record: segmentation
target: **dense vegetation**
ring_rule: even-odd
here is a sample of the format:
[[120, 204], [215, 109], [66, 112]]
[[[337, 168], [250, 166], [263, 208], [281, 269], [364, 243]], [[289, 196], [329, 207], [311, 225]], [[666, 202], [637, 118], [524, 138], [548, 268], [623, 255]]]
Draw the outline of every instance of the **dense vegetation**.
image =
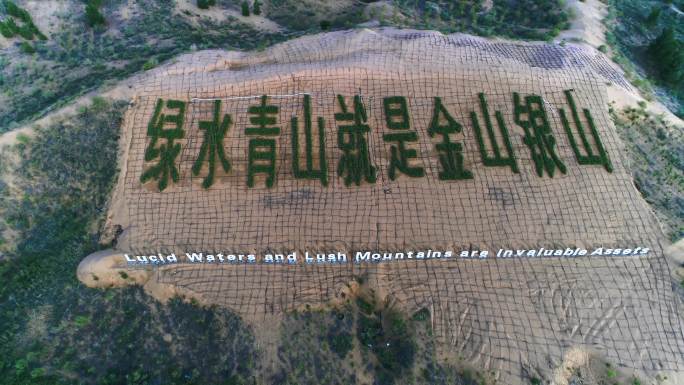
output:
[[148, 297], [140, 289], [102, 290], [88, 289], [78, 282], [74, 273], [81, 258], [98, 248], [96, 229], [116, 173], [117, 138], [124, 104], [96, 99], [91, 106], [82, 110], [72, 119], [37, 130], [33, 139], [22, 137], [16, 149], [18, 157], [5, 156], [4, 167], [16, 157], [12, 170], [17, 170], [13, 189], [3, 183], [0, 208], [8, 226], [17, 233], [16, 247], [9, 250], [10, 259], [0, 262], [0, 356], [0, 384], [178, 384], [251, 383], [258, 356], [254, 350], [253, 337], [238, 317], [226, 310], [198, 308], [177, 299], [164, 306]]
[[627, 77], [649, 97], [656, 97], [680, 117], [684, 117], [684, 62], [683, 58], [684, 36], [684, 0], [610, 0], [609, 5], [609, 15], [607, 21], [609, 28], [605, 38], [613, 50], [613, 59], [626, 70]]
[[[457, 1], [442, 1], [426, 3], [431, 6], [423, 6], [420, 13], [425, 20], [426, 25], [434, 25], [441, 29], [443, 28], [450, 32], [466, 32], [485, 36], [498, 35], [522, 39], [545, 40], [556, 36], [562, 29], [566, 29], [569, 25], [569, 16], [562, 1], [556, 0], [518, 0], [514, 1], [502, 0], [493, 0], [491, 8], [485, 8], [485, 2], [480, 0], [461, 0]], [[410, 0], [405, 2], [411, 4]]]
[[673, 27], [667, 27], [662, 32], [648, 47], [647, 51], [659, 80], [668, 85], [675, 90], [679, 90], [684, 89], [684, 43], [677, 38]]
[[417, 26], [448, 32], [463, 32], [486, 36], [498, 35], [520, 39], [546, 40], [555, 36], [562, 30], [569, 27], [569, 17], [563, 1], [557, 0], [493, 0], [488, 6], [486, 1], [478, 0], [442, 0], [429, 2], [410, 0], [399, 0], [400, 8], [409, 10], [408, 14]]
[[[339, 1], [332, 10], [325, 0], [269, 0], [268, 5], [268, 17], [293, 30], [310, 30], [320, 25], [322, 29], [349, 28], [369, 20], [378, 20], [380, 24], [401, 27], [438, 30], [446, 33], [463, 32], [486, 36], [498, 35], [522, 39], [540, 39], [545, 40], [557, 35], [559, 31], [569, 26], [569, 16], [562, 0], [495, 0], [489, 5], [485, 0], [437, 0], [433, 1], [401, 0], [374, 4], [374, 1]], [[290, 17], [293, 13], [302, 17]]]

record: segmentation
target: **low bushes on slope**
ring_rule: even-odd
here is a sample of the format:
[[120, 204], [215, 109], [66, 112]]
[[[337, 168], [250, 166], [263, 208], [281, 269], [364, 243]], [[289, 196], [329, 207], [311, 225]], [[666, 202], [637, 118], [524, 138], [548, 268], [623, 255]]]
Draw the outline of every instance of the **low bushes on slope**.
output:
[[83, 257], [99, 248], [97, 231], [116, 173], [117, 139], [125, 103], [97, 99], [68, 120], [37, 129], [32, 139], [22, 138], [18, 146], [19, 164], [7, 164], [8, 158], [4, 159], [4, 170], [17, 170], [14, 180], [17, 192], [1, 183], [0, 215], [17, 234], [16, 245], [10, 249], [10, 259], [0, 262], [0, 338], [0, 383], [8, 385], [43, 384], [207, 384], [244, 383], [252, 377], [257, 358], [251, 333], [237, 316], [227, 310], [199, 308], [176, 299], [165, 306], [153, 300], [139, 288], [100, 290], [85, 288], [75, 277], [76, 267]]
[[666, 233], [673, 242], [684, 237], [684, 132], [682, 127], [674, 127], [662, 119], [647, 112], [643, 105], [636, 108], [627, 108], [621, 111], [611, 109], [610, 112], [619, 134], [629, 149], [630, 165], [636, 186], [648, 203], [652, 205], [665, 228]]
[[462, 32], [486, 36], [497, 35], [526, 40], [546, 40], [555, 36], [562, 30], [568, 28], [570, 16], [563, 1], [559, 0], [495, 0], [491, 2], [480, 0], [441, 0], [426, 2], [418, 2], [410, 0], [400, 0], [396, 2], [399, 7], [408, 18], [404, 23], [421, 28], [436, 29], [447, 33]]
[[96, 9], [106, 17], [107, 28], [84, 28], [84, 16], [78, 12], [60, 15], [60, 27], [51, 33], [50, 41], [34, 41], [35, 54], [18, 56], [7, 50], [0, 51], [0, 133], [5, 132], [51, 109], [57, 108], [110, 80], [121, 79], [142, 70], [145, 63], [154, 62], [161, 63], [184, 52], [194, 49], [220, 48], [225, 49], [251, 49], [267, 46], [288, 38], [285, 34], [258, 30], [234, 17], [229, 17], [222, 21], [204, 18], [194, 21], [175, 13], [175, 2], [170, 0], [139, 0], [135, 2], [137, 11], [124, 20], [119, 13], [106, 13], [111, 9], [116, 9], [117, 3]]

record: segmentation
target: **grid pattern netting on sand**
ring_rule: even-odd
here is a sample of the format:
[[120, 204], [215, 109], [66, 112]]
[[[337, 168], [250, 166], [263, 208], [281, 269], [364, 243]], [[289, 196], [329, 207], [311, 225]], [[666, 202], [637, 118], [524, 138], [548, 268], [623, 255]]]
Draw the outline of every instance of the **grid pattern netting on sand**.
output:
[[[512, 92], [487, 91], [489, 108], [501, 110], [510, 130], [513, 147], [521, 172], [515, 175], [509, 167], [484, 167], [472, 130], [466, 125], [460, 139], [464, 144], [465, 168], [475, 174], [471, 180], [443, 181], [436, 178], [441, 169], [435, 143], [426, 132], [432, 112], [432, 98], [419, 96], [408, 98], [414, 128], [420, 140], [409, 145], [419, 152], [412, 164], [424, 166], [426, 177], [420, 178], [400, 177], [392, 182], [387, 176], [390, 143], [383, 142], [382, 98], [370, 96], [365, 101], [371, 128], [368, 138], [371, 160], [378, 171], [378, 182], [347, 187], [335, 171], [340, 155], [335, 132], [329, 127], [326, 144], [330, 182], [327, 187], [316, 181], [292, 178], [292, 150], [287, 119], [281, 119], [282, 134], [277, 137], [277, 174], [274, 188], [264, 188], [264, 177], [257, 177], [257, 187], [247, 188], [247, 151], [250, 138], [243, 134], [248, 118], [247, 107], [258, 103], [259, 98], [223, 99], [223, 111], [232, 115], [235, 121], [223, 144], [233, 170], [224, 175], [218, 166], [216, 182], [208, 192], [200, 186], [207, 170], [194, 177], [191, 171], [203, 139], [196, 122], [211, 120], [212, 101], [199, 100], [188, 104], [186, 133], [178, 163], [181, 180], [160, 193], [154, 184], [142, 187], [138, 177], [146, 165], [142, 157], [147, 142], [145, 129], [135, 130], [130, 156], [131, 161], [127, 181], [132, 251], [234, 251], [257, 250], [266, 247], [280, 249], [312, 247], [332, 248], [341, 242], [348, 249], [393, 249], [411, 247], [437, 247], [479, 245], [508, 245], [512, 242], [534, 245], [612, 243], [630, 248], [634, 242], [653, 242], [646, 234], [634, 234], [634, 227], [657, 231], [656, 223], [645, 211], [625, 169], [619, 166], [611, 175], [600, 166], [579, 166], [564, 135], [558, 114], [548, 115], [558, 142], [556, 150], [568, 169], [567, 174], [538, 177], [522, 134], [514, 124], [511, 105]], [[418, 87], [424, 93], [446, 82], [460, 83], [458, 78], [407, 82], [400, 80], [381, 80], [375, 89], [381, 94], [418, 95]], [[437, 91], [459, 122], [467, 122], [469, 111], [477, 111], [478, 100], [471, 94], [455, 90], [451, 92]], [[335, 109], [334, 94], [313, 90], [314, 111], [332, 125]], [[301, 96], [270, 98], [280, 106], [280, 116], [301, 115]], [[617, 165], [622, 157], [614, 132], [603, 130], [601, 139]], [[562, 91], [544, 91], [543, 96], [552, 106], [562, 106]], [[603, 107], [594, 108], [596, 124], [604, 129], [610, 125]], [[156, 98], [140, 98], [142, 116], [150, 117]], [[591, 97], [601, 101], [600, 94], [576, 93], [582, 106], [590, 105]], [[314, 77], [301, 76], [297, 81], [315, 87]], [[293, 89], [277, 89], [275, 94], [293, 93]], [[337, 85], [341, 89], [348, 80], [342, 77]], [[251, 93], [258, 95], [266, 89], [251, 89]]]
[[320, 304], [339, 299], [339, 295], [355, 276], [363, 276], [371, 287], [388, 294], [410, 312], [426, 307], [432, 312], [435, 336], [453, 355], [498, 371], [512, 384], [521, 377], [521, 363], [539, 367], [560, 366], [563, 353], [573, 346], [591, 347], [609, 360], [631, 368], [647, 370], [682, 370], [681, 355], [684, 348], [680, 321], [671, 307], [671, 288], [658, 261], [636, 258], [619, 259], [580, 258], [568, 260], [496, 260], [402, 261], [373, 265], [318, 266], [246, 265], [205, 267], [196, 265], [177, 266], [158, 270], [158, 279], [201, 294], [207, 302], [228, 307], [257, 322], [268, 322], [271, 317], [307, 304]]
[[[127, 114], [123, 139], [126, 160], [114, 198], [123, 209], [111, 212], [110, 225], [121, 225], [126, 229], [117, 246], [124, 251], [141, 254], [163, 252], [263, 252], [267, 250], [333, 250], [480, 249], [582, 246], [650, 247], [653, 251], [646, 257], [508, 260], [399, 261], [374, 265], [312, 266], [198, 266], [168, 266], [158, 270], [157, 280], [191, 290], [209, 301], [258, 319], [306, 304], [321, 304], [335, 297], [357, 274], [368, 274], [369, 283], [385, 289], [411, 310], [428, 305], [433, 311], [435, 335], [468, 358], [484, 362], [514, 379], [521, 377], [520, 362], [538, 364], [560, 359], [567, 348], [574, 345], [592, 346], [617, 362], [637, 368], [682, 370], [684, 339], [660, 245], [661, 237], [657, 222], [633, 186], [618, 137], [608, 115], [604, 82], [625, 83], [603, 58], [576, 47], [490, 42], [478, 38], [387, 30], [382, 32], [341, 32], [295, 40], [257, 54], [236, 57], [212, 50], [184, 57], [174, 66], [154, 72], [142, 86], [133, 106]], [[181, 179], [160, 193], [154, 183], [142, 185], [139, 176], [151, 164], [144, 162], [144, 151], [149, 142], [146, 127], [158, 98], [188, 101], [181, 154], [175, 159]], [[352, 97], [360, 94], [368, 115], [370, 160], [378, 171], [376, 182], [347, 187], [335, 172], [341, 155], [337, 138], [338, 93], [352, 106]], [[538, 177], [521, 127], [515, 124], [512, 93], [541, 95], [556, 142], [556, 150], [568, 173]], [[261, 95], [269, 95], [269, 103], [279, 105], [276, 182], [273, 188], [264, 188], [264, 177], [258, 176], [254, 188], [247, 187], [249, 106], [259, 104]], [[293, 177], [290, 117], [303, 119], [302, 100], [305, 93], [311, 96], [314, 127], [319, 116], [325, 119], [329, 185]], [[383, 97], [405, 95], [410, 110], [410, 130], [416, 132], [419, 140], [408, 145], [418, 152], [410, 164], [425, 168], [424, 178], [401, 176], [392, 182], [388, 175], [391, 144], [382, 139], [389, 132], [383, 112]], [[557, 109], [569, 109], [564, 92], [571, 89], [578, 107], [589, 109], [614, 168], [611, 174], [601, 165], [578, 165]], [[507, 126], [520, 174], [508, 168], [483, 165], [470, 116], [472, 110], [483, 120], [477, 95], [484, 92], [492, 116], [499, 110]], [[463, 144], [464, 167], [475, 175], [470, 180], [440, 181], [437, 176], [441, 169], [436, 142], [427, 132], [436, 95], [464, 130], [451, 138]], [[221, 100], [221, 114], [230, 114], [234, 120], [222, 144], [233, 169], [225, 174], [218, 165], [214, 185], [206, 191], [201, 186], [207, 167], [196, 177], [190, 172], [203, 140], [198, 122], [211, 120], [215, 100]], [[495, 130], [498, 143], [504, 142], [500, 132]]]

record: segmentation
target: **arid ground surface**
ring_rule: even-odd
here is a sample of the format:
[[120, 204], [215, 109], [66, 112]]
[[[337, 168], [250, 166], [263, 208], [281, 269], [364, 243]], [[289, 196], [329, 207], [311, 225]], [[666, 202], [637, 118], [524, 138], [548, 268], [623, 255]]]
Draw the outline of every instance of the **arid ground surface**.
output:
[[[148, 291], [162, 299], [178, 293], [233, 310], [254, 325], [275, 320], [288, 311], [340, 302], [351, 296], [359, 277], [383, 299], [391, 299], [408, 312], [428, 307], [442, 357], [459, 357], [496, 373], [502, 384], [518, 384], [532, 377], [556, 378], [556, 383], [568, 382], [563, 369], [579, 355], [592, 351], [630, 368], [650, 374], [666, 371], [674, 382], [684, 369], [684, 337], [663, 248], [666, 244], [656, 219], [635, 188], [625, 162], [625, 151], [608, 114], [606, 86], [630, 87], [600, 53], [573, 44], [565, 46], [485, 40], [469, 36], [386, 29], [337, 32], [294, 40], [257, 53], [205, 51], [179, 57], [176, 64], [151, 71], [138, 87], [124, 120], [119, 161], [121, 170], [108, 215], [108, 239], [116, 239], [115, 254], [209, 252], [328, 251], [483, 250], [574, 247], [649, 248], [647, 255], [562, 258], [467, 259], [387, 261], [375, 264], [313, 265], [210, 265], [188, 264], [168, 265], [144, 274]], [[148, 127], [158, 99], [186, 101], [181, 151], [174, 163], [180, 178], [160, 192], [156, 180], [141, 184], [141, 174], [155, 163], [144, 159], [150, 140]], [[367, 146], [378, 178], [346, 186], [337, 166], [341, 157], [336, 116], [342, 109], [335, 95], [343, 95], [350, 110], [358, 94], [367, 112]], [[260, 104], [262, 94], [279, 107], [275, 183], [268, 189], [261, 174], [252, 188], [247, 187], [249, 107]], [[315, 129], [319, 115], [325, 122], [328, 186], [319, 181], [293, 178], [290, 117], [297, 116], [302, 123], [304, 94], [310, 95]], [[553, 178], [545, 167], [540, 178], [525, 138], [524, 121], [516, 119], [512, 93], [540, 96], [551, 131], [543, 134], [555, 138], [552, 148], [566, 169], [564, 174], [556, 162]], [[408, 103], [410, 129], [419, 139], [406, 144], [417, 151], [409, 165], [423, 168], [426, 176], [390, 178], [391, 143], [382, 140], [389, 132], [383, 97], [405, 96]], [[231, 114], [233, 123], [222, 142], [232, 169], [225, 174], [217, 160], [214, 184], [206, 190], [201, 184], [208, 172], [206, 163], [196, 176], [191, 172], [204, 138], [198, 122], [211, 121], [216, 99], [221, 101], [220, 114]], [[463, 166], [472, 173], [472, 179], [440, 180], [439, 136], [429, 137], [436, 96], [463, 129], [450, 139], [462, 144]], [[579, 110], [588, 109], [610, 163], [580, 164], [566, 131], [559, 108], [570, 116], [566, 90], [572, 94]], [[492, 165], [482, 159], [496, 155], [492, 143], [497, 143], [505, 157], [505, 141], [499, 123], [506, 125], [517, 167]], [[489, 137], [478, 93], [485, 94], [494, 136]], [[471, 112], [476, 114], [485, 137], [484, 156], [480, 150]], [[593, 138], [588, 145], [596, 153], [600, 146]], [[588, 130], [590, 121], [580, 113], [583, 126]]]

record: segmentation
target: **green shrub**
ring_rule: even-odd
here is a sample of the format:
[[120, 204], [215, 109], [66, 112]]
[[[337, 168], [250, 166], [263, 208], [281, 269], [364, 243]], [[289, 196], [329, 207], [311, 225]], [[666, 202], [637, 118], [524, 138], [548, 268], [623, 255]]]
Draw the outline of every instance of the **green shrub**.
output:
[[248, 17], [246, 16], [250, 16], [249, 3], [246, 1], [248, 0], [243, 0], [241, 7], [242, 15]]
[[142, 69], [145, 71], [147, 71], [157, 66], [158, 64], [158, 60], [157, 62], [156, 58], [150, 58], [150, 59], [146, 61], [143, 65]]
[[367, 301], [361, 297], [358, 297], [356, 301], [357, 305], [362, 312], [369, 315], [373, 313], [374, 311], [374, 305], [370, 302]]
[[17, 142], [18, 142], [25, 145], [29, 143], [30, 141], [30, 137], [27, 135], [23, 133], [19, 133], [16, 138]]
[[[0, 32], [4, 37], [9, 38], [18, 35], [27, 40], [33, 40], [34, 36], [42, 40], [46, 40], [48, 38], [41, 33], [35, 25], [29, 13], [25, 10], [17, 6], [16, 4], [9, 0], [5, 0], [4, 4], [9, 16], [4, 21], [0, 21]], [[15, 18], [21, 21], [22, 25], [20, 26], [15, 22]]]
[[25, 41], [22, 41], [20, 45], [20, 50], [24, 53], [28, 54], [32, 54], [36, 52], [35, 49], [32, 44], [29, 43]]
[[28, 362], [27, 360], [22, 358], [22, 359], [17, 360], [14, 365], [14, 369], [17, 374], [21, 374], [22, 373], [26, 370], [28, 366]]
[[0, 34], [1, 34], [6, 38], [12, 38], [14, 35], [13, 31], [9, 28], [9, 26], [2, 22], [0, 22]]
[[657, 24], [661, 11], [661, 7], [657, 5], [652, 8], [652, 9], [647, 18], [646, 23], [646, 24], [650, 26], [654, 26]]
[[412, 318], [415, 321], [425, 321], [429, 319], [430, 319], [430, 311], [426, 308], [422, 308], [415, 313], [414, 314]]
[[197, 0], [197, 7], [201, 9], [207, 9], [211, 6], [213, 6], [216, 4], [216, 0]]
[[81, 328], [90, 324], [91, 320], [91, 318], [87, 316], [81, 315], [75, 317], [74, 322], [75, 326], [79, 328]]
[[328, 20], [322, 20], [320, 23], [320, 28], [325, 31], [330, 29], [331, 25], [331, 22]]
[[329, 343], [331, 350], [337, 354], [340, 358], [344, 358], [347, 356], [348, 352], [352, 350], [353, 346], [353, 336], [349, 333], [344, 332], [337, 334], [333, 334], [329, 336]]
[[38, 378], [45, 376], [46, 372], [45, 368], [36, 368], [32, 370], [30, 374], [31, 378], [35, 379]]
[[408, 321], [399, 313], [390, 309], [368, 315], [360, 313], [357, 320], [357, 337], [363, 348], [373, 353], [377, 360], [376, 373], [380, 383], [392, 383], [400, 376], [413, 366], [416, 354], [416, 345], [413, 332], [408, 325]]
[[359, 317], [357, 331], [357, 337], [362, 346], [367, 349], [370, 348], [372, 349], [378, 339], [382, 337], [383, 333], [382, 324], [379, 319], [361, 314]]
[[30, 14], [25, 10], [16, 5], [13, 1], [5, 0], [4, 4], [7, 11], [8, 15], [16, 17], [23, 21], [31, 20]]
[[88, 0], [85, 10], [87, 23], [90, 27], [94, 27], [99, 25], [103, 25], [107, 22], [104, 17], [101, 13], [99, 9], [101, 5], [101, 0]]
[[256, 15], [260, 15], [261, 13], [261, 4], [259, 0], [254, 0], [253, 7], [253, 13]]

